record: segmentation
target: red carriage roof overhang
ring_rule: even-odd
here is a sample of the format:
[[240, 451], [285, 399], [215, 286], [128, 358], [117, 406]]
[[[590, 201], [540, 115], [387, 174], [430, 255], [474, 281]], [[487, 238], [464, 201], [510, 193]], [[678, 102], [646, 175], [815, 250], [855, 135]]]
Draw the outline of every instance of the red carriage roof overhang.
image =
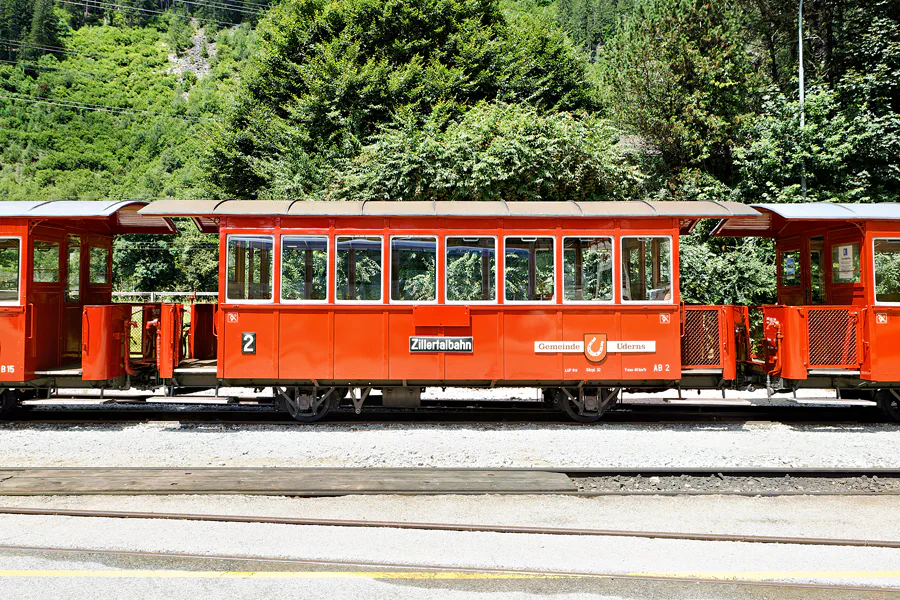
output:
[[789, 224], [804, 221], [847, 223], [870, 221], [900, 221], [900, 203], [854, 204], [824, 203], [810, 202], [793, 204], [752, 204], [752, 208], [758, 211], [754, 217], [738, 219], [730, 217], [724, 218], [713, 231], [713, 236], [724, 237], [777, 237]]
[[147, 206], [147, 202], [127, 200], [128, 201], [0, 201], [0, 218], [19, 219], [27, 219], [33, 221], [71, 220], [76, 219], [81, 220], [104, 221], [112, 234], [175, 234], [177, 230], [171, 219], [162, 216], [138, 214], [141, 208]]

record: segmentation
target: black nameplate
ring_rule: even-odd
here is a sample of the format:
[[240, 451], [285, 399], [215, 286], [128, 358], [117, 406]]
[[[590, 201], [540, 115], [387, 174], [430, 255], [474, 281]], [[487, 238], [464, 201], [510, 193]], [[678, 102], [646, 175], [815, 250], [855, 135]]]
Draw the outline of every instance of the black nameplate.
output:
[[474, 348], [473, 337], [415, 336], [409, 337], [409, 349], [410, 353], [472, 353]]

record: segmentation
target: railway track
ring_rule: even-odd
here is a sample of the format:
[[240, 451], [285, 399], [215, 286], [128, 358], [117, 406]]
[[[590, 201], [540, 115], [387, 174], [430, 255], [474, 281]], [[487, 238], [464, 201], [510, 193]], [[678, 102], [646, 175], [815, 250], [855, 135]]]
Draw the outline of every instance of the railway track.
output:
[[[730, 406], [647, 404], [625, 404], [605, 414], [601, 423], [618, 424], [744, 423], [751, 422], [822, 425], [884, 423], [884, 416], [877, 408], [868, 406]], [[22, 411], [16, 415], [15, 421], [21, 423], [50, 424], [131, 423], [175, 420], [187, 423], [229, 423], [253, 425], [278, 424], [300, 425], [287, 414], [266, 405], [215, 407], [140, 405], [130, 404], [106, 405], [84, 407], [65, 407], [41, 406]], [[468, 424], [546, 424], [576, 426], [592, 426], [597, 424], [576, 423], [557, 412], [535, 408], [524, 403], [514, 404], [486, 403], [476, 407], [436, 406], [423, 410], [413, 410], [372, 408], [361, 414], [355, 414], [351, 409], [341, 409], [332, 413], [327, 420], [312, 426], [411, 423]]]

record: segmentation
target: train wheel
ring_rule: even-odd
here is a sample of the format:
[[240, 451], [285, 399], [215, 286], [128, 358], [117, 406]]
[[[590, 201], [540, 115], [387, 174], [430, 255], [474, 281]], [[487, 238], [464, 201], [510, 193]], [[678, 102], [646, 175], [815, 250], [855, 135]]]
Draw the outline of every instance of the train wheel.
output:
[[617, 394], [617, 390], [610, 390], [603, 388], [592, 390], [594, 394], [585, 394], [576, 389], [561, 389], [555, 390], [557, 405], [571, 420], [582, 423], [591, 423], [599, 421], [610, 405], [613, 398]]
[[0, 392], [0, 420], [11, 418], [18, 408], [19, 402], [21, 398], [21, 394], [15, 390], [7, 389]]
[[896, 422], [900, 422], [900, 392], [893, 390], [887, 389], [879, 391], [876, 397], [878, 405], [887, 417], [891, 420]]
[[346, 388], [324, 388], [320, 390], [301, 390], [294, 388], [281, 393], [281, 404], [291, 417], [300, 422], [307, 423], [313, 423], [321, 420], [328, 415], [331, 411], [339, 406], [340, 402], [347, 392]]

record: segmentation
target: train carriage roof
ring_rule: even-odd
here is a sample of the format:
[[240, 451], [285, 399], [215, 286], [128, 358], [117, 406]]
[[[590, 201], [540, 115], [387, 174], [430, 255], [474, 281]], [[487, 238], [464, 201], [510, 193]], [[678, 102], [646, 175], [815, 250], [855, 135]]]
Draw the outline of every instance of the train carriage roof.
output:
[[145, 234], [169, 234], [177, 232], [174, 223], [167, 217], [155, 215], [143, 215], [138, 212], [141, 208], [147, 206], [148, 202], [128, 200], [124, 201], [0, 201], [0, 218], [22, 218], [42, 221], [46, 220], [67, 219], [106, 220], [111, 233], [116, 234], [140, 233]]
[[809, 202], [792, 204], [754, 204], [750, 206], [759, 212], [753, 217], [737, 219], [730, 217], [723, 218], [713, 231], [713, 235], [721, 237], [775, 237], [791, 221], [841, 221], [848, 222], [874, 220], [900, 220], [900, 203], [850, 204]]
[[292, 201], [202, 200], [187, 201], [159, 200], [140, 210], [142, 215], [192, 217], [202, 231], [213, 232], [218, 230], [217, 218], [225, 216], [258, 216], [339, 217], [356, 216], [389, 217], [543, 217], [645, 218], [661, 217], [682, 219], [682, 231], [689, 231], [697, 220], [703, 218], [745, 218], [758, 216], [757, 212], [740, 203], [703, 201], [665, 202], [632, 201], [580, 202], [437, 201], [433, 202], [417, 201], [401, 202], [379, 201]]

